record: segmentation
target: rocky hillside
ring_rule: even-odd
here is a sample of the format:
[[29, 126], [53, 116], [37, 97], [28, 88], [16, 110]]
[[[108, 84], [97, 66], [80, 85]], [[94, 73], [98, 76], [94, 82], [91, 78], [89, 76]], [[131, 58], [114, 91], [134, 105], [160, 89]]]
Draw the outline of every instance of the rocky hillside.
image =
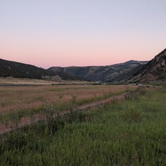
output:
[[166, 49], [164, 50], [160, 53], [157, 55], [150, 61], [140, 70], [136, 73], [135, 72], [134, 76], [129, 79], [128, 82], [149, 82], [157, 80], [166, 80]]
[[80, 79], [76, 77], [66, 73], [62, 72], [55, 72], [48, 70], [43, 69], [32, 65], [26, 64], [10, 61], [5, 60], [1, 59], [0, 60], [0, 77], [7, 77], [11, 76], [17, 78], [26, 78], [43, 79], [53, 79], [53, 80], [57, 78], [57, 76], [64, 80], [78, 80]]
[[97, 66], [79, 67], [64, 67], [66, 68], [58, 67], [52, 67], [49, 69], [48, 69], [49, 71], [58, 72], [62, 72], [67, 73], [71, 75], [83, 78], [87, 80], [95, 81], [110, 82], [122, 82], [130, 77], [135, 73], [139, 71], [147, 62], [148, 61], [136, 61], [132, 60], [127, 62], [113, 65], [105, 66]]

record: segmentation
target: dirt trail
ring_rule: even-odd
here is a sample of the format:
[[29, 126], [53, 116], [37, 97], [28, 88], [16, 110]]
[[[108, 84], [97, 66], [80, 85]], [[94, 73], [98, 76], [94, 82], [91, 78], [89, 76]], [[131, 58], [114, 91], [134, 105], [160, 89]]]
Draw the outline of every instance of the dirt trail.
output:
[[[17, 129], [30, 125], [37, 123], [37, 122], [46, 120], [46, 116], [48, 115], [40, 114], [36, 114], [32, 116], [34, 117], [24, 117], [16, 123], [12, 123], [12, 122], [5, 124], [0, 124], [0, 135], [4, 134]], [[122, 94], [113, 96], [107, 99], [106, 99], [99, 101], [94, 102], [87, 104], [81, 105], [83, 106], [77, 106], [79, 107], [73, 108], [72, 112], [73, 111], [83, 111], [89, 108], [94, 108], [100, 105], [107, 104], [111, 102], [114, 102], [119, 101], [134, 93], [138, 93], [137, 89], [135, 92], [131, 92], [131, 91], [123, 93]], [[71, 112], [71, 110], [66, 110], [68, 111], [63, 111], [59, 113], [55, 113], [52, 117], [63, 116]]]

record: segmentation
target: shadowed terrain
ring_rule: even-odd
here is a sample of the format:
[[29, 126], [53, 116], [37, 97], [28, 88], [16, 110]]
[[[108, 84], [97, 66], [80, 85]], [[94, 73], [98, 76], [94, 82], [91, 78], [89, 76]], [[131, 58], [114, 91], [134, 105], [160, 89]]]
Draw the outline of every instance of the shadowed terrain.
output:
[[166, 49], [164, 50], [160, 53], [157, 55], [150, 61], [140, 70], [135, 74], [134, 75], [134, 76], [130, 78], [128, 82], [143, 82], [160, 81], [165, 81], [166, 79]]
[[96, 66], [78, 67], [63, 67], [65, 68], [59, 67], [53, 67], [49, 68], [49, 71], [60, 72], [68, 73], [68, 74], [79, 77], [89, 80], [93, 81], [112, 82], [122, 82], [129, 78], [130, 77], [135, 73], [139, 71], [147, 62], [148, 61], [136, 61], [133, 60], [123, 63], [106, 66]]
[[43, 79], [59, 81], [60, 79], [67, 80], [84, 80], [80, 78], [79, 78], [63, 72], [55, 72], [34, 66], [32, 65], [26, 64], [10, 61], [5, 60], [1, 59], [0, 60], [0, 77], [7, 77], [11, 76], [17, 78], [28, 78], [39, 79]]

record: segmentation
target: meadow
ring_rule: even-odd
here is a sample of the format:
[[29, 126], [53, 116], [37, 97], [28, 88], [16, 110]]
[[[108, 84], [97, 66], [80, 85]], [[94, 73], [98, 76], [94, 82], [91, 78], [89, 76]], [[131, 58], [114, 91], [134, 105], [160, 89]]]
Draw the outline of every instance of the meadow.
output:
[[17, 118], [21, 119], [22, 117], [31, 116], [38, 113], [45, 112], [49, 109], [53, 107], [59, 111], [70, 109], [74, 106], [82, 105], [90, 102], [108, 98], [116, 94], [119, 94], [128, 90], [134, 90], [137, 86], [118, 85], [120, 86], [100, 85], [54, 85], [50, 86], [12, 86], [0, 87], [0, 123], [5, 123], [6, 121], [13, 120], [17, 114]]
[[[166, 87], [150, 87], [138, 96], [129, 96], [125, 99], [120, 101], [116, 100], [112, 103], [83, 111], [79, 111], [71, 112], [65, 115], [54, 118], [50, 114], [44, 122], [39, 122], [35, 124], [28, 126], [22, 128], [6, 134], [1, 135], [0, 150], [0, 165], [4, 166], [13, 165], [11, 166], [20, 165], [28, 166], [31, 165], [40, 166], [44, 165], [53, 166], [93, 166], [118, 165], [122, 166], [127, 165], [149, 166], [156, 165], [166, 165], [166, 102]], [[98, 94], [103, 97], [104, 89], [109, 93], [121, 93], [124, 89], [126, 92], [126, 87], [122, 86], [98, 86], [87, 88], [79, 87], [75, 89], [71, 85], [70, 92], [76, 90], [75, 96], [79, 91], [83, 92], [87, 91], [91, 92], [92, 88], [96, 94], [101, 90]], [[48, 87], [44, 90], [40, 87], [36, 87], [41, 93], [47, 89], [51, 93], [63, 92], [67, 93], [65, 87], [58, 87], [62, 90], [57, 90], [57, 87]], [[91, 94], [87, 92], [87, 96]], [[28, 94], [31, 90], [27, 91]], [[88, 99], [91, 100], [90, 96]], [[108, 91], [110, 87], [110, 92]], [[118, 89], [121, 91], [116, 91]]]

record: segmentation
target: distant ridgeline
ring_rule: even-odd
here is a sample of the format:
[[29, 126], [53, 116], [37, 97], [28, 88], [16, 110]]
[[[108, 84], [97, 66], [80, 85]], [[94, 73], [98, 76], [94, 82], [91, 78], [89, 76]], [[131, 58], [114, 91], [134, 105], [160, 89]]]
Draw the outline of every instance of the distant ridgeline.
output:
[[132, 60], [127, 62], [113, 65], [105, 66], [97, 66], [79, 67], [52, 67], [48, 69], [50, 71], [67, 73], [68, 74], [86, 79], [87, 80], [93, 81], [112, 82], [123, 82], [129, 78], [135, 73], [139, 71], [147, 62], [148, 61], [136, 61]]
[[67, 80], [84, 80], [81, 78], [79, 78], [66, 73], [60, 72], [55, 72], [34, 66], [32, 65], [26, 64], [10, 61], [5, 60], [1, 59], [0, 60], [0, 77], [9, 77], [11, 76], [17, 78], [27, 78], [40, 79], [57, 80], [55, 79], [62, 80], [60, 79]]
[[142, 69], [147, 62], [148, 61], [136, 61], [132, 60], [124, 63], [117, 64], [106, 66], [98, 66], [78, 67], [64, 67], [66, 68], [58, 67], [52, 67], [46, 70], [32, 65], [26, 64], [0, 59], [0, 77], [8, 77], [10, 76], [18, 78], [24, 78], [43, 79], [56, 81], [67, 80], [87, 80], [92, 81], [111, 82], [115, 82], [121, 83], [125, 81], [129, 78], [135, 73]]

